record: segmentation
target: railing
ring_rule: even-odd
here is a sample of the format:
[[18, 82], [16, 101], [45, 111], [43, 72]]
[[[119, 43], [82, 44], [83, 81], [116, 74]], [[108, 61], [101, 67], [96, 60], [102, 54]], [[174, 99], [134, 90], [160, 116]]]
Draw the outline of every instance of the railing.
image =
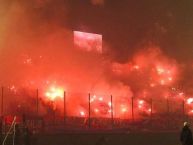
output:
[[186, 121], [193, 122], [190, 112], [191, 106], [187, 104], [182, 100], [172, 98], [143, 98], [135, 97], [127, 96], [129, 97], [124, 97], [124, 101], [121, 102], [120, 99], [112, 94], [108, 95], [97, 95], [93, 93], [78, 93], [62, 92], [63, 96], [60, 96], [54, 100], [50, 100], [46, 98], [45, 93], [39, 89], [25, 90], [27, 89], [13, 90], [7, 87], [1, 87], [1, 97], [0, 101], [1, 105], [1, 114], [4, 118], [4, 125], [5, 131], [7, 124], [5, 118], [9, 115], [13, 116], [15, 115], [20, 116], [21, 120], [20, 122], [25, 122], [31, 128], [39, 128], [36, 130], [46, 131], [54, 129], [57, 130], [57, 128], [63, 130], [60, 128], [67, 129], [117, 129], [140, 130], [175, 130], [181, 128], [182, 122], [186, 120]]

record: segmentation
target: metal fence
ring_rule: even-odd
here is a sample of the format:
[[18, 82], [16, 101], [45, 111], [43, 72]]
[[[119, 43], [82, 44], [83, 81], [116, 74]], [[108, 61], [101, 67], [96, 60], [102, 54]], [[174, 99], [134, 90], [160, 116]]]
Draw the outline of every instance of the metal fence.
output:
[[[87, 129], [91, 128], [96, 129], [117, 129], [140, 130], [175, 130], [181, 128], [183, 121], [193, 122], [191, 115], [189, 114], [190, 106], [185, 103], [184, 100], [178, 100], [171, 98], [162, 99], [154, 98], [144, 98], [128, 97], [127, 102], [125, 102], [126, 109], [122, 107], [122, 112], [125, 112], [121, 116], [117, 109], [120, 105], [119, 102], [116, 102], [116, 97], [112, 95], [106, 95], [105, 100], [107, 102], [106, 105], [101, 103], [101, 108], [108, 113], [101, 115], [96, 115], [97, 109], [94, 110], [94, 106], [92, 102], [94, 94], [90, 93], [75, 93], [63, 92], [63, 96], [60, 96], [60, 100], [53, 100], [45, 102], [42, 97], [42, 93], [39, 89], [35, 89], [27, 90], [26, 89], [14, 90], [15, 88], [1, 87], [1, 96], [0, 100], [1, 104], [1, 114], [5, 119], [7, 115], [8, 116], [21, 116], [21, 122], [24, 122], [33, 128], [38, 128], [42, 130], [67, 129]], [[81, 108], [85, 109], [81, 113]], [[83, 101], [85, 103], [78, 104]], [[79, 97], [80, 96], [84, 96], [83, 98]], [[84, 101], [80, 100], [84, 98]], [[70, 103], [70, 101], [74, 101]]]

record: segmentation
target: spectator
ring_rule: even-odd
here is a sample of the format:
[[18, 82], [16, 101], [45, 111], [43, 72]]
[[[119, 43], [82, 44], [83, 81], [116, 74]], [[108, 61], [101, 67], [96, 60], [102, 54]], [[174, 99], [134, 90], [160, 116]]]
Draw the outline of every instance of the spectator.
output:
[[31, 132], [30, 132], [28, 127], [26, 126], [24, 129], [24, 137], [23, 135], [24, 139], [24, 145], [31, 145]]
[[99, 140], [98, 139], [95, 145], [105, 145], [107, 142], [107, 137], [106, 139], [103, 135]]
[[182, 144], [183, 145], [193, 145], [192, 137], [192, 133], [187, 122], [184, 122], [184, 125], [181, 132], [180, 136], [180, 140]]
[[19, 126], [18, 124], [15, 124], [15, 134], [14, 141], [15, 145], [21, 145], [20, 142], [21, 142], [20, 138], [21, 140], [21, 135], [20, 131]]
[[3, 117], [4, 116], [0, 117], [0, 144], [2, 144], [3, 136]]

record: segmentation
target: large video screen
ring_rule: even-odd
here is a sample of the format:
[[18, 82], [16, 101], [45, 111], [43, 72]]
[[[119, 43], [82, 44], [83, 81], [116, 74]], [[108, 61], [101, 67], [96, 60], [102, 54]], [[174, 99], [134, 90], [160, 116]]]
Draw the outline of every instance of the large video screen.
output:
[[92, 51], [100, 53], [102, 53], [102, 35], [98, 34], [84, 32], [78, 31], [74, 31], [74, 44], [79, 48], [85, 51]]

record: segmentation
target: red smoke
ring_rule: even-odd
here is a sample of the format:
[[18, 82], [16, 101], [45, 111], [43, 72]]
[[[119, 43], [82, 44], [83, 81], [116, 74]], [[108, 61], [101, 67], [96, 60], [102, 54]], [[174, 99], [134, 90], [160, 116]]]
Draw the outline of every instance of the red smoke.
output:
[[[147, 48], [141, 48], [141, 52], [137, 52], [126, 63], [120, 63], [106, 56], [106, 54], [101, 54], [94, 52], [86, 52], [76, 48], [73, 43], [73, 30], [60, 22], [60, 16], [67, 21], [67, 18], [58, 14], [56, 8], [51, 11], [53, 15], [49, 15], [42, 10], [37, 8], [44, 8], [45, 3], [49, 5], [49, 1], [42, 2], [41, 1], [33, 2], [30, 6], [23, 2], [13, 2], [10, 4], [3, 3], [0, 7], [7, 14], [0, 18], [1, 23], [0, 26], [4, 28], [3, 30], [0, 29], [0, 58], [0, 83], [4, 86], [8, 86], [9, 90], [14, 94], [21, 92], [17, 97], [16, 103], [20, 106], [27, 106], [29, 112], [29, 103], [24, 99], [32, 101], [36, 98], [35, 93], [27, 93], [19, 88], [24, 88], [31, 91], [39, 88], [40, 106], [40, 113], [43, 114], [49, 109], [45, 108], [48, 106], [62, 114], [63, 110], [63, 93], [66, 92], [66, 111], [69, 116], [88, 116], [89, 92], [91, 99], [91, 116], [104, 117], [111, 117], [111, 105], [113, 105], [113, 109], [114, 117], [123, 118], [131, 118], [131, 98], [135, 97], [135, 102], [134, 106], [137, 114], [143, 113], [148, 114], [151, 112], [150, 99], [164, 99], [168, 97], [177, 97], [181, 95], [182, 99], [189, 97], [182, 95], [186, 93], [177, 87], [182, 77], [181, 66], [175, 60], [164, 55], [158, 47], [151, 46]], [[94, 4], [103, 4], [105, 1], [93, 1]], [[36, 12], [36, 8], [41, 13], [40, 17]], [[111, 94], [113, 98], [113, 103], [111, 104]], [[6, 93], [7, 100], [11, 100]], [[32, 6], [35, 9], [27, 9]], [[66, 11], [62, 8], [61, 13]], [[7, 5], [7, 9], [2, 7]], [[103, 49], [107, 48], [104, 44]], [[46, 17], [50, 17], [47, 21]]]

